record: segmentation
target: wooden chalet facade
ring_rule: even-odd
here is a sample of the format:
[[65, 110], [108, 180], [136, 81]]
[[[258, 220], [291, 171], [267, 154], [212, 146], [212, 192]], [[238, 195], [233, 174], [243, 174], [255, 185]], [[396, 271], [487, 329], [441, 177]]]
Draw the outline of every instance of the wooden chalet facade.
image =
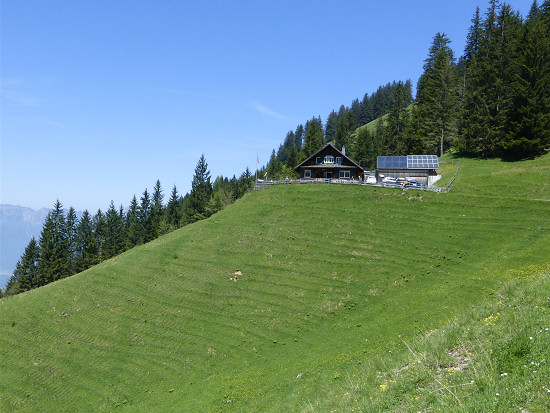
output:
[[363, 181], [364, 169], [354, 161], [337, 149], [332, 144], [328, 144], [293, 169], [300, 174], [300, 180], [331, 180], [333, 179]]

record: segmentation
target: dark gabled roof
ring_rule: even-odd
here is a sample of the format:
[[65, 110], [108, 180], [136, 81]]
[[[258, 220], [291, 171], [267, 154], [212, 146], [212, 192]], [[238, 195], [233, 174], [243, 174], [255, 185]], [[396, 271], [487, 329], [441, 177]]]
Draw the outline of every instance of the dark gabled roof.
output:
[[314, 158], [321, 152], [330, 146], [335, 152], [344, 158], [345, 158], [354, 165], [362, 170], [365, 170], [362, 167], [350, 158], [337, 149], [332, 143], [327, 143], [324, 147], [320, 149], [301, 163], [294, 168], [296, 170]]

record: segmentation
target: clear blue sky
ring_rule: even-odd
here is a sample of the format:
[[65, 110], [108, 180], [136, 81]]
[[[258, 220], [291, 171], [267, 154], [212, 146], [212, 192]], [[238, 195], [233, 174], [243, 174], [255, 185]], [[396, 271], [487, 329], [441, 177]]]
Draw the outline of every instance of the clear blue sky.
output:
[[[489, 1], [462, 0], [390, 1], [243, 1], [33, 0], [2, 0], [1, 10], [1, 202], [37, 208], [51, 207], [57, 198], [78, 210], [107, 208], [111, 200], [126, 207], [135, 193], [138, 197], [159, 178], [167, 198], [174, 183], [182, 193], [188, 192], [198, 158], [204, 153], [213, 177], [239, 175], [247, 166], [254, 171], [257, 157], [265, 165], [273, 148], [277, 149], [288, 131], [318, 115], [325, 121], [330, 112], [390, 81], [410, 79], [416, 84], [434, 34], [444, 32], [450, 37], [456, 56], [462, 55], [468, 26], [478, 4], [484, 14]], [[513, 8], [526, 16], [532, 0], [511, 1]]]

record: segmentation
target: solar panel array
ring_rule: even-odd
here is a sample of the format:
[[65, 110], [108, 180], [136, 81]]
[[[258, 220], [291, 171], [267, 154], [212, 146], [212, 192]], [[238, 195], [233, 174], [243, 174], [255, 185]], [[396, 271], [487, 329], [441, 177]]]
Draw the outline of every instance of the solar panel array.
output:
[[439, 169], [437, 155], [409, 155], [407, 156], [381, 156], [377, 157], [377, 168], [380, 169]]
[[407, 156], [378, 156], [377, 161], [377, 169], [407, 169]]
[[439, 166], [438, 163], [437, 155], [407, 155], [407, 169], [438, 169]]

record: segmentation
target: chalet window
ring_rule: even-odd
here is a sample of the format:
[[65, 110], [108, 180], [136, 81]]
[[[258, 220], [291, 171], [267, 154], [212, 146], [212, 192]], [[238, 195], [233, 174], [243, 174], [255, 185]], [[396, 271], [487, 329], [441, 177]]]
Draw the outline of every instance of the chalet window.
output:
[[325, 155], [324, 163], [333, 164], [334, 162], [334, 157], [331, 155], [327, 155], [326, 157]]
[[340, 178], [345, 178], [349, 179], [350, 177], [350, 172], [349, 170], [347, 171], [340, 171]]
[[321, 157], [316, 157], [316, 164], [322, 164], [322, 162], [323, 158]]
[[304, 170], [304, 178], [311, 178], [311, 170]]
[[336, 164], [342, 165], [340, 164], [342, 164], [343, 158], [341, 157], [336, 157]]

